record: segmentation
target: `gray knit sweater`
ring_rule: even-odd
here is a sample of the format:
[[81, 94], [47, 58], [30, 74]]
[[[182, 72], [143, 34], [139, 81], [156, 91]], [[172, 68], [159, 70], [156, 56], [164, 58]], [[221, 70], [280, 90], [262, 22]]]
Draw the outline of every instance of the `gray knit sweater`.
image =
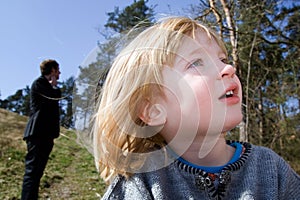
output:
[[176, 200], [189, 199], [231, 199], [229, 200], [240, 199], [271, 200], [280, 199], [285, 200], [300, 199], [300, 176], [293, 171], [289, 165], [278, 155], [268, 148], [256, 146], [244, 143], [246, 151], [239, 160], [224, 168], [222, 172], [212, 177], [205, 172], [183, 163], [177, 160], [168, 166], [157, 171], [137, 174], [133, 175], [127, 180], [121, 176], [117, 176], [107, 190], [102, 199], [147, 200], [153, 199], [158, 200], [165, 200], [172, 199]]

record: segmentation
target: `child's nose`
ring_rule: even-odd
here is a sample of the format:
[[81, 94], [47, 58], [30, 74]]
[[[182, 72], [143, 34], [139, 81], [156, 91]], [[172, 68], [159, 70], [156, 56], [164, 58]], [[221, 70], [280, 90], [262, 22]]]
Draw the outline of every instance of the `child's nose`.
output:
[[228, 64], [229, 65], [227, 65], [222, 69], [220, 73], [220, 77], [219, 78], [221, 79], [227, 77], [232, 78], [234, 75], [236, 70], [233, 66]]

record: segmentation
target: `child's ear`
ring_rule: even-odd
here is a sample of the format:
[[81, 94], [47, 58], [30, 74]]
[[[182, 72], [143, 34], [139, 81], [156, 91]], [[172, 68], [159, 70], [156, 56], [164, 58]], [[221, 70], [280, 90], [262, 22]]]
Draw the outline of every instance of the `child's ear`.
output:
[[142, 121], [148, 125], [153, 126], [157, 126], [164, 125], [166, 121], [166, 116], [167, 116], [166, 112], [164, 108], [161, 104], [151, 104], [150, 102], [146, 102], [144, 107], [142, 111], [139, 116]]

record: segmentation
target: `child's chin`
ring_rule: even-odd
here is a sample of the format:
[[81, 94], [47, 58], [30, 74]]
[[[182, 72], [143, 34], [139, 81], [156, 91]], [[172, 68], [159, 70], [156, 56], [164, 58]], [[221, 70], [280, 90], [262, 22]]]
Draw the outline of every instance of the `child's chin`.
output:
[[233, 129], [241, 123], [243, 118], [241, 117], [239, 118], [237, 118], [233, 120], [232, 118], [230, 121], [231, 122], [227, 122], [224, 127], [223, 130], [223, 132], [225, 132], [229, 131]]

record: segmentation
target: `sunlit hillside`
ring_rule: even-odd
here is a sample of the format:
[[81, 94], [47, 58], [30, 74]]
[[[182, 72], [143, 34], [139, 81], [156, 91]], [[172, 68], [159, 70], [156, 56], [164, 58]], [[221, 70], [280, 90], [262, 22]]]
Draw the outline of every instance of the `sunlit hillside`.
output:
[[[52, 199], [50, 200], [63, 199], [74, 200], [99, 199], [103, 193], [105, 186], [96, 172], [92, 155], [84, 148], [79, 145], [76, 141], [76, 136], [73, 131], [70, 131], [62, 129], [60, 137], [55, 140], [55, 145], [51, 155], [43, 177], [41, 181], [40, 190], [40, 199]], [[5, 110], [0, 109], [0, 199], [5, 200], [20, 199], [22, 180], [24, 169], [24, 157], [26, 153], [26, 144], [22, 139], [22, 135], [28, 118]]]

